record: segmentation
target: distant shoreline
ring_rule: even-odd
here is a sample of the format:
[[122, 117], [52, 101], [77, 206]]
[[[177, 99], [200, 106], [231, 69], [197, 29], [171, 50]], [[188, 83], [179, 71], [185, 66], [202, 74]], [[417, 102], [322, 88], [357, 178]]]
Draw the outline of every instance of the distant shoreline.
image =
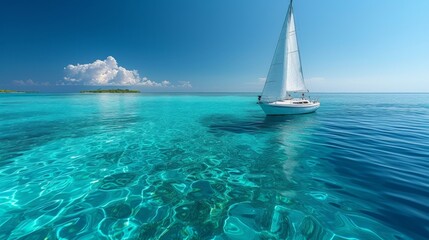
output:
[[0, 89], [0, 93], [38, 93], [35, 91], [22, 91], [12, 90], [4, 89]]
[[107, 89], [105, 90], [100, 89], [96, 90], [83, 90], [79, 92], [82, 93], [139, 93], [141, 92], [137, 90], [121, 89]]

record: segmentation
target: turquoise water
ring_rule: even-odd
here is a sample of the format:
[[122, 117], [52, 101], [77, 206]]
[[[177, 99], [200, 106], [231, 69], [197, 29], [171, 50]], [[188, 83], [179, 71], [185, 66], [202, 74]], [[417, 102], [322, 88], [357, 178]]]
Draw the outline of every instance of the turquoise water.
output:
[[0, 98], [0, 239], [280, 239], [428, 239], [429, 233], [429, 94], [317, 94], [323, 105], [315, 114], [288, 117], [266, 117], [256, 104], [256, 94], [124, 94], [2, 94]]

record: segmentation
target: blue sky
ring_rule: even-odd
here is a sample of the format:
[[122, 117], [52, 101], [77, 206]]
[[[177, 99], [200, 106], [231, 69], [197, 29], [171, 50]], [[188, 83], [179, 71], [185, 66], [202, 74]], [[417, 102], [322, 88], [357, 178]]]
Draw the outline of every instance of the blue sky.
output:
[[[115, 68], [135, 80], [147, 83], [126, 87], [152, 91], [261, 91], [264, 78], [267, 74], [276, 43], [289, 3], [285, 0], [220, 0], [214, 1], [186, 0], [116, 1], [110, 0], [78, 1], [26, 1], [3, 1], [0, 11], [0, 88], [22, 89], [45, 91], [73, 91], [91, 87], [78, 84], [100, 85], [101, 81], [73, 81], [69, 79], [89, 78], [98, 72], [87, 72], [71, 75], [72, 68], [77, 71], [90, 68], [94, 62], [102, 67], [110, 66], [105, 62], [112, 55]], [[294, 7], [304, 73], [309, 90], [315, 92], [429, 92], [429, 0], [406, 0], [323, 0], [294, 0]], [[117, 78], [120, 83], [125, 78]]]

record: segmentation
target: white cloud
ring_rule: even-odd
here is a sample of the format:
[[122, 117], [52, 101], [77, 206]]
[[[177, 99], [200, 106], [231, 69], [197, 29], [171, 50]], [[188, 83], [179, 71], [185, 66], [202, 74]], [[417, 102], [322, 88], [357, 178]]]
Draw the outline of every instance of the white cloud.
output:
[[192, 86], [190, 82], [191, 81], [179, 81], [177, 87], [186, 88], [192, 88]]
[[245, 91], [258, 91], [262, 90], [266, 80], [266, 77], [260, 77], [254, 80], [243, 83], [247, 85], [247, 89], [246, 87]]
[[35, 81], [31, 79], [27, 79], [29, 80], [15, 80], [14, 79], [13, 84], [21, 86], [48, 86], [51, 84], [48, 82], [41, 82]]
[[119, 86], [134, 85], [138, 85], [150, 87], [165, 87], [170, 86], [170, 82], [165, 80], [160, 83], [150, 80], [145, 77], [141, 78], [137, 70], [127, 70], [126, 68], [119, 66], [114, 57], [110, 56], [103, 60], [97, 60], [93, 63], [72, 65], [71, 64], [64, 68], [65, 70], [64, 84], [81, 85], [114, 85]]
[[171, 86], [171, 83], [169, 81], [165, 80], [161, 82], [161, 85], [167, 87], [167, 86]]

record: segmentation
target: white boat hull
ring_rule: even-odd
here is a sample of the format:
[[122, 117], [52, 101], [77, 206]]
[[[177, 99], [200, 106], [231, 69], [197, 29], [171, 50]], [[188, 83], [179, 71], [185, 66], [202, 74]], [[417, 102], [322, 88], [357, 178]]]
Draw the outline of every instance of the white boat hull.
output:
[[316, 111], [320, 106], [320, 102], [310, 102], [302, 104], [293, 103], [290, 101], [278, 101], [274, 102], [271, 102], [267, 103], [261, 102], [259, 104], [266, 115], [290, 115], [303, 114], [312, 113]]

